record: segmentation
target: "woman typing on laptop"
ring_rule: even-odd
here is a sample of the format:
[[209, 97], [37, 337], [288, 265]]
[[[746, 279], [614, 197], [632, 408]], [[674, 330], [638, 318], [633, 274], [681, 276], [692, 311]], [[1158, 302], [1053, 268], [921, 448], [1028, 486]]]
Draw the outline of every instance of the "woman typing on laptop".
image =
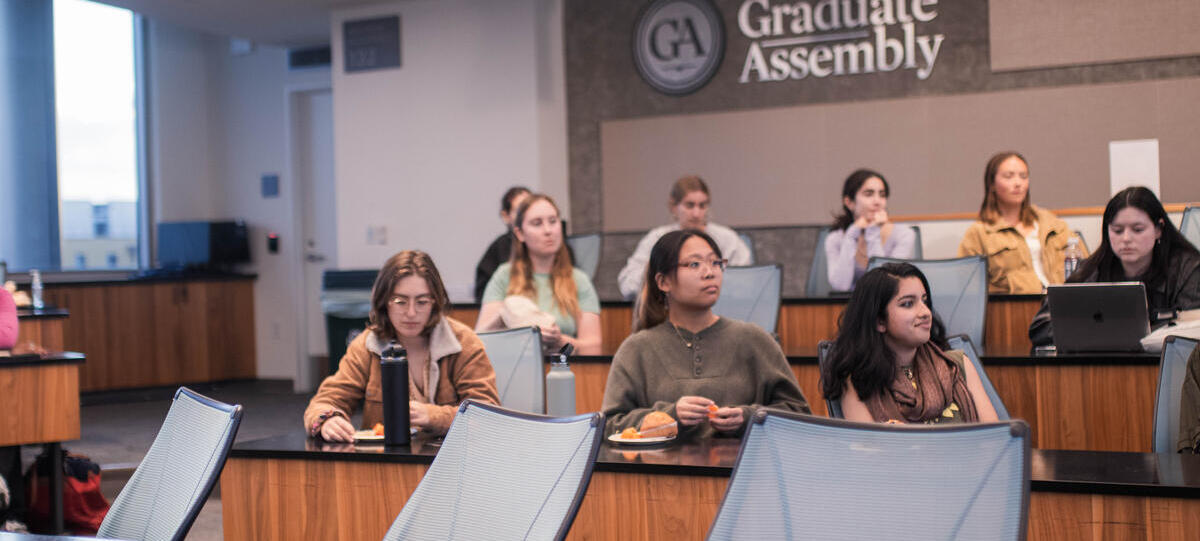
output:
[[[1186, 240], [1170, 220], [1160, 201], [1149, 189], [1142, 187], [1129, 187], [1116, 194], [1108, 203], [1103, 216], [1101, 246], [1083, 262], [1067, 282], [1111, 282], [1136, 281], [1144, 283], [1151, 324], [1155, 323], [1159, 313], [1200, 308], [1200, 252]], [[1050, 345], [1055, 342], [1048, 304], [1043, 300], [1043, 305], [1031, 322], [1029, 336], [1034, 346]]]

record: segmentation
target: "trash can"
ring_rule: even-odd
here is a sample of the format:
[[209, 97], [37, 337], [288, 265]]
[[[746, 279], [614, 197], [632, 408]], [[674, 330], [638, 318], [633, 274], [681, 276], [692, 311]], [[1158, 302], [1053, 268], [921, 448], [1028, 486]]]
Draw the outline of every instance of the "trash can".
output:
[[378, 270], [328, 270], [323, 273], [322, 282], [321, 302], [326, 324], [328, 359], [328, 373], [332, 374], [336, 372], [350, 342], [362, 332], [368, 323], [371, 306], [371, 293]]

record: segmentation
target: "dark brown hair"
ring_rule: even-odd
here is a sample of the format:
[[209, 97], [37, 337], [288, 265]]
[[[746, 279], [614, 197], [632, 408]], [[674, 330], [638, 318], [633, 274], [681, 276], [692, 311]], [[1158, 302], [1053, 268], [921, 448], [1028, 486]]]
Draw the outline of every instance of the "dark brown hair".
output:
[[420, 276], [426, 280], [433, 299], [433, 306], [428, 320], [422, 333], [427, 336], [440, 321], [449, 306], [448, 296], [439, 273], [430, 256], [425, 252], [414, 250], [405, 250], [394, 255], [385, 262], [376, 279], [373, 287], [368, 329], [381, 339], [389, 341], [397, 339], [397, 334], [388, 317], [388, 305], [397, 284], [404, 278], [411, 276]]
[[692, 237], [699, 237], [706, 241], [715, 253], [718, 259], [722, 257], [720, 249], [716, 242], [705, 232], [693, 229], [683, 229], [665, 234], [656, 242], [651, 251], [637, 305], [637, 311], [634, 324], [634, 332], [653, 327], [668, 319], [667, 295], [657, 286], [657, 275], [674, 276], [678, 269], [680, 253], [685, 242]]
[[[993, 223], [1000, 218], [1000, 211], [994, 189], [996, 175], [1001, 164], [1010, 158], [1016, 157], [1021, 160], [1028, 170], [1029, 166], [1028, 161], [1019, 153], [1015, 151], [1003, 151], [992, 156], [985, 167], [984, 178], [984, 197], [978, 216], [979, 220], [986, 223]], [[1025, 197], [1021, 204], [1020, 217], [1020, 222], [1030, 227], [1035, 221], [1036, 217], [1031, 207], [1030, 200], [1031, 190], [1027, 189]]]
[[890, 187], [884, 177], [878, 172], [868, 169], [858, 169], [849, 175], [844, 182], [842, 193], [843, 197], [841, 214], [836, 215], [832, 228], [836, 230], [844, 230], [854, 222], [853, 212], [845, 205], [844, 198], [854, 201], [858, 192], [868, 179], [875, 178], [880, 179], [884, 187], [883, 194], [885, 199], [890, 196]]

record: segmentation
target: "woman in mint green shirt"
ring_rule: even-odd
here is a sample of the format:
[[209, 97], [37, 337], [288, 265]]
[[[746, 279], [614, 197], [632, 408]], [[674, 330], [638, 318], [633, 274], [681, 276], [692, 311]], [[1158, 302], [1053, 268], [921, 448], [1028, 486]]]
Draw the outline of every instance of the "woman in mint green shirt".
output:
[[526, 199], [517, 209], [513, 231], [519, 242], [513, 246], [511, 260], [498, 268], [486, 286], [476, 327], [478, 332], [505, 328], [501, 313], [505, 298], [512, 296], [523, 296], [535, 302], [540, 310], [554, 317], [555, 324], [540, 327], [544, 345], [557, 349], [570, 342], [578, 354], [591, 355], [599, 354], [602, 341], [598, 298], [593, 285], [585, 273], [573, 267], [563, 238], [558, 209], [551, 198], [543, 194], [535, 194]]

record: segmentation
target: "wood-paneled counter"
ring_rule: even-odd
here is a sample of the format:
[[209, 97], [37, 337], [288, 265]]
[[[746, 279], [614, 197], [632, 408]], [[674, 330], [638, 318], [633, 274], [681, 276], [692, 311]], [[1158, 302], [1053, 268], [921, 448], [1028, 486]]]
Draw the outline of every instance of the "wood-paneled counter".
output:
[[80, 438], [80, 414], [79, 375], [81, 366], [86, 366], [85, 357], [80, 353], [59, 352], [42, 355], [34, 354], [0, 358], [0, 411], [5, 412], [0, 417], [0, 446], [69, 441]]
[[[1043, 357], [1012, 352], [1005, 354], [985, 354], [982, 359], [985, 370], [1012, 417], [1026, 420], [1031, 427], [1033, 447], [1046, 449], [1145, 452], [1151, 451], [1152, 423], [1159, 357], [1151, 354], [1084, 354]], [[571, 367], [576, 379], [577, 412], [599, 411], [611, 362], [611, 356], [585, 356], [573, 358]], [[815, 414], [825, 416], [827, 409], [820, 390], [818, 366], [814, 348], [790, 351], [788, 361]]]
[[69, 311], [61, 308], [50, 308], [42, 309], [20, 308], [17, 312], [19, 324], [19, 339], [21, 343], [33, 343], [48, 351], [64, 351], [64, 325], [69, 315]]
[[[836, 335], [837, 321], [847, 301], [847, 297], [782, 299], [777, 331], [785, 351], [815, 347], [822, 340], [832, 339]], [[1042, 295], [990, 295], [985, 315], [985, 342], [988, 347], [997, 347], [1007, 351], [1030, 351], [1032, 347], [1027, 335], [1030, 322], [1040, 307]], [[601, 303], [602, 354], [611, 355], [632, 332], [632, 303], [624, 301], [606, 301]], [[451, 316], [473, 326], [478, 317], [479, 305], [461, 304], [453, 307]]]
[[235, 276], [46, 284], [46, 303], [69, 310], [71, 316], [63, 321], [63, 342], [66, 349], [85, 352], [89, 358], [80, 375], [80, 390], [91, 391], [254, 378], [256, 373], [253, 276]]
[[[357, 448], [349, 444], [325, 444], [298, 433], [235, 445], [221, 478], [224, 533], [226, 540], [320, 539], [337, 540], [381, 539], [434, 459], [437, 448], [418, 438], [410, 449], [386, 450], [381, 446]], [[1034, 450], [1031, 459], [1031, 489], [1028, 538], [1033, 540], [1188, 539], [1200, 531], [1200, 457], [1127, 453]], [[587, 492], [568, 538], [596, 540], [703, 540], [719, 506], [739, 448], [739, 440], [719, 438], [649, 450], [619, 449], [603, 444]]]

